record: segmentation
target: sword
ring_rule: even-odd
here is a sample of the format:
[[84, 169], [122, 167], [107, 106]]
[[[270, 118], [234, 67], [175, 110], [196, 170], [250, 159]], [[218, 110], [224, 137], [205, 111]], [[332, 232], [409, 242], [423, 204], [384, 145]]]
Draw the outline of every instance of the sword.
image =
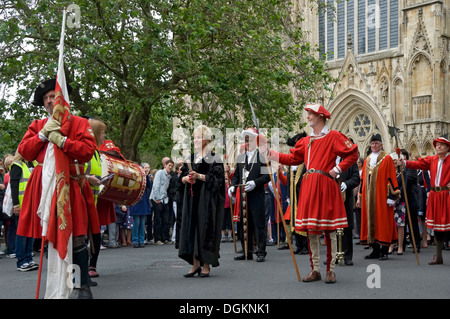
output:
[[[287, 228], [281, 208], [281, 204], [278, 192], [275, 192], [275, 196], [277, 201], [277, 208], [280, 218], [282, 221], [284, 229], [286, 234], [289, 234]], [[286, 236], [288, 240], [288, 243], [293, 261], [295, 267], [298, 280], [299, 281], [301, 282], [301, 279], [296, 261], [292, 247], [290, 236]], [[259, 129], [259, 121], [255, 113], [251, 102], [249, 98], [249, 104], [251, 109], [253, 122], [257, 130], [258, 136], [260, 132]], [[264, 152], [265, 161], [267, 166], [268, 171], [271, 181], [272, 185], [276, 186], [275, 185], [275, 184], [270, 166], [266, 152]], [[258, 142], [258, 148], [259, 146], [259, 140]]]

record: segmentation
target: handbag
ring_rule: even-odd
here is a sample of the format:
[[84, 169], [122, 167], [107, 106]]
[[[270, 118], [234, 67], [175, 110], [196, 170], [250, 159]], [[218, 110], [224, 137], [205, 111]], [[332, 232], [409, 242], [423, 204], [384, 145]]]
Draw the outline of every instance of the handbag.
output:
[[13, 203], [11, 194], [11, 190], [10, 183], [8, 183], [3, 200], [3, 213], [9, 216], [10, 218], [13, 214]]

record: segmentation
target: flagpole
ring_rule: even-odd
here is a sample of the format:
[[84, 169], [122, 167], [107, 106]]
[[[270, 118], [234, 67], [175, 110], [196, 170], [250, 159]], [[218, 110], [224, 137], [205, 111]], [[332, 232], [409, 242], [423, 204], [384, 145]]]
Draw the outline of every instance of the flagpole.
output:
[[[44, 245], [46, 236], [42, 235], [41, 239], [42, 241], [41, 245], [40, 260], [38, 272], [38, 276], [36, 294], [36, 299], [39, 299], [40, 286], [42, 273], [42, 267], [44, 251]], [[60, 45], [58, 49], [59, 49], [59, 60], [58, 67], [63, 58], [63, 51], [64, 39], [65, 31], [66, 11], [66, 7], [64, 7], [63, 12], [62, 27], [61, 32]], [[64, 91], [67, 88], [63, 88]], [[58, 70], [58, 74], [59, 72], [61, 70]]]

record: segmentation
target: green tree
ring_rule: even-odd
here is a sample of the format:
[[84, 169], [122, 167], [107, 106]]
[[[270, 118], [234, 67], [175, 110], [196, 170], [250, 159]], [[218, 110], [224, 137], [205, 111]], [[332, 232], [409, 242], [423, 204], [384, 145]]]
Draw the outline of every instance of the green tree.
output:
[[[128, 1], [92, 0], [48, 1], [0, 0], [0, 83], [21, 88], [13, 102], [3, 103], [6, 110], [11, 112], [16, 121], [29, 123], [32, 117], [43, 115], [42, 111], [30, 105], [30, 97], [39, 81], [55, 76], [63, 7], [73, 3], [80, 8], [80, 27], [66, 28], [65, 47], [66, 77], [72, 86], [71, 102], [74, 114], [99, 117], [107, 123], [110, 136], [128, 159], [139, 160], [139, 147], [146, 130], [151, 130], [149, 136], [156, 136], [168, 126], [162, 119], [177, 117], [200, 120], [216, 127], [243, 127], [251, 124], [248, 100], [252, 101], [262, 126], [290, 129], [298, 120], [304, 104], [313, 101], [332, 79], [326, 71], [323, 60], [318, 59], [318, 50], [305, 41], [300, 24], [301, 14], [293, 21], [291, 17], [291, 1], [273, 0], [236, 1], [232, 0], [144, 0]], [[235, 113], [242, 114], [246, 120], [240, 123]], [[68, 20], [73, 21], [76, 17], [69, 13]], [[193, 110], [187, 102], [197, 105]]]

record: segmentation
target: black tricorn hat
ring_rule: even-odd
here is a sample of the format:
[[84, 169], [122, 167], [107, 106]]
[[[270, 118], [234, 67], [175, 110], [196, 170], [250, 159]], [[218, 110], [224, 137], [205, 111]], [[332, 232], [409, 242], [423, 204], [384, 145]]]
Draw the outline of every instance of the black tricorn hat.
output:
[[[38, 106], [44, 106], [43, 98], [45, 94], [52, 90], [55, 90], [56, 84], [56, 79], [49, 79], [39, 84], [39, 85], [36, 89], [34, 95], [33, 105]], [[67, 85], [68, 93], [70, 94], [72, 90], [72, 88], [68, 83]]]
[[289, 146], [294, 147], [298, 141], [299, 140], [302, 138], [307, 136], [308, 135], [304, 132], [300, 133], [299, 133], [293, 136], [288, 138], [286, 142], [287, 145]]
[[377, 141], [383, 142], [382, 141], [381, 135], [377, 133], [378, 134], [374, 134], [371, 138], [370, 142]]

